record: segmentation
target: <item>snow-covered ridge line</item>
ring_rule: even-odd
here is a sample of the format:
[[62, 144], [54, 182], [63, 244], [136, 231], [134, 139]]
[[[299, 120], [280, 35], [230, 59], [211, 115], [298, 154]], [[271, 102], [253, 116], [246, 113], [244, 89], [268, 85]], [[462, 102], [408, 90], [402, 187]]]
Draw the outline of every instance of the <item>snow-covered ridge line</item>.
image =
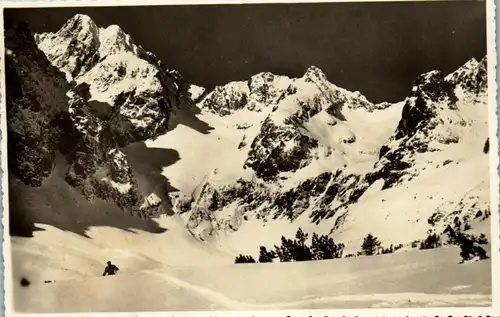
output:
[[69, 81], [75, 80], [85, 72], [90, 70], [95, 63], [108, 57], [117, 54], [130, 53], [138, 57], [142, 54], [146, 55], [155, 56], [150, 52], [145, 51], [142, 47], [135, 44], [129, 35], [124, 32], [118, 25], [111, 25], [105, 28], [97, 26], [89, 16], [81, 14], [77, 14], [71, 18], [55, 33], [51, 32], [34, 35], [38, 46], [47, 56], [53, 65], [64, 71]]
[[367, 98], [358, 91], [352, 92], [337, 86], [329, 82], [322, 70], [315, 66], [310, 66], [306, 71], [302, 77], [294, 78], [283, 75], [278, 75], [268, 72], [263, 72], [256, 74], [246, 81], [234, 81], [221, 86], [217, 86], [202, 99], [199, 103], [199, 108], [205, 108], [220, 115], [224, 116], [244, 107], [253, 111], [262, 111], [264, 107], [274, 105], [288, 94], [293, 94], [293, 90], [302, 83], [311, 83], [316, 85], [317, 89], [329, 95], [333, 102], [340, 100], [353, 109], [360, 107], [366, 108], [371, 111], [387, 107], [386, 103], [375, 105], [368, 101]]
[[165, 69], [155, 55], [139, 46], [118, 25], [111, 25], [105, 28], [99, 27], [88, 15], [78, 14], [70, 18], [56, 33], [46, 33], [35, 36], [38, 48], [45, 53], [51, 64], [64, 72], [69, 83], [73, 86], [89, 84], [89, 100], [105, 103], [111, 106], [120, 106], [120, 113], [130, 119], [130, 123], [139, 130], [143, 130], [155, 122], [168, 123], [160, 117], [167, 117], [170, 105], [175, 107], [184, 102], [191, 102], [182, 77], [177, 71]]
[[[477, 173], [478, 180], [471, 180], [470, 167], [487, 158], [482, 149], [487, 137], [486, 82], [483, 70], [486, 59], [480, 63], [468, 62], [464, 67], [468, 72], [456, 71], [445, 77], [438, 71], [431, 71], [417, 78], [407, 98], [398, 104], [381, 103], [376, 107], [359, 94], [347, 92], [330, 83], [319, 69], [311, 67], [303, 77], [293, 79], [268, 73], [257, 74], [247, 81], [232, 82], [211, 92], [199, 103], [206, 115], [222, 116], [226, 125], [246, 115], [246, 122], [236, 124], [240, 143], [235, 143], [242, 156], [231, 164], [245, 164], [240, 179], [227, 180], [221, 184], [213, 179], [202, 181], [198, 187], [203, 189], [196, 197], [181, 199], [177, 207], [180, 213], [188, 212], [188, 229], [205, 241], [210, 241], [223, 233], [243, 244], [244, 233], [251, 234], [250, 227], [260, 234], [269, 236], [267, 246], [277, 243], [284, 232], [301, 227], [310, 232], [326, 233], [346, 244], [348, 250], [356, 248], [361, 238], [372, 230], [388, 244], [406, 244], [425, 237], [429, 228], [441, 232], [456, 216], [461, 225], [480, 214], [487, 214], [488, 198], [483, 179], [489, 176], [482, 171]], [[443, 175], [446, 170], [463, 178], [472, 188], [460, 186]], [[451, 192], [440, 190], [427, 181], [435, 180], [432, 175], [444, 179]], [[383, 127], [375, 124], [377, 117], [390, 119], [390, 125], [379, 134], [373, 133]], [[395, 211], [405, 200], [413, 206], [404, 215]], [[407, 236], [386, 228], [389, 221], [406, 230]], [[417, 204], [412, 202], [424, 188], [431, 189], [430, 198], [420, 197]], [[375, 206], [384, 217], [366, 216], [370, 205]], [[286, 230], [281, 228], [282, 218], [292, 222]], [[279, 226], [275, 234], [265, 228]], [[370, 229], [370, 225], [375, 223], [381, 231]], [[221, 163], [219, 170], [224, 171], [228, 163]], [[425, 211], [420, 210], [419, 204], [428, 206]], [[255, 245], [246, 252], [255, 252]], [[456, 160], [458, 165], [446, 166]]]
[[[274, 91], [269, 93], [281, 94], [298, 80], [304, 80], [316, 83], [320, 89], [330, 90], [334, 91], [334, 95], [343, 97], [344, 100], [351, 101], [346, 103], [351, 109], [364, 108], [370, 111], [381, 110], [385, 109], [396, 103], [382, 102], [375, 104], [369, 101], [361, 92], [357, 91], [353, 92], [338, 86], [328, 81], [327, 77], [319, 67], [310, 65], [302, 77], [293, 78], [283, 75], [279, 75], [268, 72], [261, 72], [254, 75], [247, 81], [234, 81], [223, 85], [217, 86], [202, 99], [197, 101], [200, 108], [205, 108], [215, 112], [220, 115], [226, 115], [242, 107], [246, 103], [252, 106], [248, 109], [261, 111], [261, 107], [254, 107], [254, 99], [263, 100], [256, 95], [272, 86]], [[447, 75], [444, 80], [449, 82], [461, 80], [459, 77], [470, 77], [484, 71], [485, 71], [486, 56], [479, 63], [474, 57], [468, 61], [458, 69]], [[234, 109], [227, 109], [227, 104], [233, 104]], [[426, 74], [431, 74], [437, 72], [434, 69]], [[274, 104], [277, 100], [270, 100], [269, 104]], [[215, 109], [214, 104], [219, 105], [219, 109]], [[358, 102], [351, 102], [354, 100], [358, 100]], [[269, 85], [265, 85], [266, 81]]]

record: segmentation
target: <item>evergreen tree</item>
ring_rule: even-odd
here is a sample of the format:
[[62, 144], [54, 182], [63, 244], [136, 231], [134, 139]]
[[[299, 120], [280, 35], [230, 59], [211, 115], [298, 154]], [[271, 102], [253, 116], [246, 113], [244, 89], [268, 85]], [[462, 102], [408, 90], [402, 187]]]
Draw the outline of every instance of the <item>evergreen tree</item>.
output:
[[262, 263], [268, 263], [272, 262], [275, 257], [276, 259], [276, 255], [275, 252], [271, 251], [272, 252], [267, 251], [266, 247], [262, 246], [260, 246], [259, 262]]
[[431, 234], [429, 231], [429, 234], [425, 240], [421, 242], [420, 249], [431, 249], [439, 247], [441, 244], [440, 237], [434, 233]]
[[304, 247], [305, 245], [305, 243], [308, 237], [308, 234], [304, 233], [300, 227], [297, 232], [295, 237], [298, 245], [300, 247]]
[[281, 244], [280, 251], [281, 256], [280, 258], [281, 262], [290, 262], [293, 258], [293, 251], [294, 247], [293, 245], [293, 241], [282, 236], [281, 240]]
[[335, 244], [332, 238], [330, 238], [326, 235], [319, 236], [314, 232], [312, 239], [311, 252], [312, 250], [313, 258], [314, 260], [331, 259], [338, 258], [342, 257], [344, 246], [343, 244]]
[[313, 254], [313, 259], [316, 260], [320, 260], [325, 258], [324, 251], [324, 249], [317, 234], [315, 233], [313, 233], [311, 246], [311, 250]]
[[248, 256], [242, 255], [240, 254], [239, 256], [235, 258], [235, 264], [248, 263], [256, 263], [252, 256]]
[[301, 228], [299, 228], [296, 234], [296, 240], [291, 242], [291, 248], [292, 256], [295, 261], [308, 261], [313, 259], [313, 256], [311, 251], [307, 245], [305, 243], [307, 239], [308, 235], [303, 232]]
[[339, 243], [341, 244], [337, 244], [335, 249], [334, 258], [342, 258], [343, 253], [345, 246], [343, 243]]
[[274, 252], [276, 255], [280, 260], [280, 262], [285, 262], [284, 259], [283, 253], [281, 249], [281, 247], [275, 245], [274, 248], [275, 248]]
[[365, 255], [369, 255], [370, 256], [375, 254], [378, 248], [381, 244], [379, 240], [370, 233], [364, 238], [364, 240], [361, 246], [362, 251]]

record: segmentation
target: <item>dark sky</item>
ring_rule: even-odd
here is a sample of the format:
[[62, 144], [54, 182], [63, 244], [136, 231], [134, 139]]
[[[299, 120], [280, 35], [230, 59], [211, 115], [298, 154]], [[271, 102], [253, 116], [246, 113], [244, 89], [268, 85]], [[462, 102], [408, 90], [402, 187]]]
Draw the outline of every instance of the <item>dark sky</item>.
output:
[[156, 54], [166, 67], [179, 70], [187, 81], [210, 88], [234, 80], [244, 80], [261, 71], [266, 71], [291, 76], [301, 76], [311, 64], [320, 67], [332, 83], [350, 90], [358, 90], [373, 102], [402, 100], [407, 94], [413, 81], [421, 73], [436, 69], [446, 72], [453, 71], [472, 57], [479, 59], [486, 55], [486, 10], [484, 1], [459, 1], [437, 2], [420, 2], [336, 3], [169, 6], [69, 8], [31, 9], [5, 9], [6, 18], [18, 18], [27, 21], [35, 33], [58, 30], [66, 20], [77, 13], [87, 14], [100, 26], [117, 24], [139, 44]]

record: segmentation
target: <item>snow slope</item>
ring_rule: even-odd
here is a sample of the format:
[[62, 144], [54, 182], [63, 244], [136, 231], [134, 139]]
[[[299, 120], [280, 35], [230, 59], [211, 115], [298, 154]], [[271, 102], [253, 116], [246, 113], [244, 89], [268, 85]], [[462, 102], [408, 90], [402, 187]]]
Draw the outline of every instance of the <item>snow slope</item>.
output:
[[202, 112], [196, 116], [214, 129], [208, 134], [201, 134], [192, 129], [180, 126], [155, 140], [147, 142], [148, 147], [174, 149], [181, 155], [179, 161], [163, 169], [163, 174], [178, 191], [174, 195], [174, 211], [187, 215], [186, 227], [203, 241], [223, 246], [229, 252], [255, 255], [260, 244], [270, 248], [279, 243], [281, 236], [293, 236], [299, 227], [309, 233], [327, 234], [346, 245], [346, 253], [356, 254], [363, 239], [370, 232], [379, 238], [385, 247], [424, 239], [430, 230], [441, 233], [449, 223], [461, 226], [489, 211], [489, 180], [488, 155], [483, 152], [488, 135], [488, 108], [484, 72], [486, 61], [471, 60], [447, 77], [436, 71], [424, 74], [416, 80], [407, 98], [399, 103], [373, 105], [358, 93], [351, 93], [328, 82], [322, 71], [312, 66], [302, 78], [291, 78], [265, 73], [257, 74], [247, 81], [235, 82], [213, 89], [198, 105]]
[[[16, 297], [25, 299], [17, 303], [17, 311], [23, 312], [65, 313], [78, 312], [170, 311], [205, 310], [315, 309], [385, 307], [446, 307], [491, 306], [491, 279], [487, 273], [492, 269], [490, 260], [458, 265], [458, 250], [454, 248], [404, 252], [379, 256], [307, 262], [267, 264], [225, 264], [211, 266], [209, 260], [203, 268], [190, 266], [158, 266], [150, 258], [140, 257], [128, 249], [127, 253], [110, 250], [120, 268], [119, 274], [111, 277], [97, 277], [101, 272], [103, 260], [110, 258], [97, 252], [86, 252], [85, 257], [94, 256], [90, 259], [78, 262], [75, 258], [76, 249], [67, 249], [68, 253], [64, 258], [45, 259], [50, 266], [72, 267], [72, 272], [67, 272], [65, 276], [49, 270], [42, 270], [44, 276], [33, 280], [29, 287], [15, 286]], [[50, 229], [43, 238], [53, 241], [60, 234]], [[106, 231], [106, 239], [123, 238], [114, 232]], [[26, 266], [19, 266], [15, 275], [18, 278], [27, 271]], [[18, 247], [24, 243], [26, 248], [31, 242], [15, 241], [14, 246]], [[91, 241], [88, 247], [100, 239], [97, 235]], [[30, 252], [41, 252], [33, 244]], [[49, 279], [54, 283], [42, 283]], [[37, 263], [45, 263], [39, 259]]]
[[[216, 89], [205, 97], [198, 105], [203, 111], [197, 116], [201, 121], [205, 122], [214, 129], [210, 134], [205, 135], [185, 126], [180, 126], [160, 137], [147, 143], [147, 147], [168, 148], [173, 149], [179, 152], [182, 159], [176, 164], [164, 169], [164, 174], [181, 193], [188, 193], [192, 191], [210, 174], [211, 181], [223, 184], [234, 183], [240, 176], [251, 179], [252, 171], [243, 169], [250, 143], [260, 132], [263, 122], [268, 116], [281, 117], [300, 110], [294, 102], [288, 102], [275, 113], [272, 106], [274, 99], [264, 102], [259, 100], [261, 96], [250, 93], [245, 82], [236, 82]], [[400, 117], [400, 113], [403, 105], [399, 103], [387, 110], [369, 111], [363, 108], [354, 109], [346, 108], [345, 115], [348, 119], [347, 133], [354, 133], [360, 140], [358, 147], [367, 153], [366, 157], [373, 164], [373, 155], [390, 136], [395, 128]], [[279, 96], [286, 87], [293, 83], [301, 88], [303, 96], [297, 95], [293, 97], [307, 99], [319, 94], [315, 84], [306, 82], [307, 78], [291, 79], [284, 76], [276, 76], [278, 82], [276, 90], [266, 94]], [[307, 128], [314, 137], [322, 140], [324, 144], [333, 145], [338, 141], [329, 139], [333, 136], [325, 119], [333, 120], [323, 111], [308, 124]], [[221, 100], [229, 99], [224, 102], [231, 105], [237, 102], [233, 98], [241, 98], [242, 94], [250, 94], [244, 108], [230, 111], [221, 106]], [[268, 73], [263, 73], [252, 77], [251, 81], [257, 81], [266, 76], [275, 76]], [[212, 105], [216, 105], [221, 108], [211, 109]], [[327, 162], [318, 162], [324, 166]], [[204, 158], [200, 165], [200, 157]], [[365, 127], [369, 123], [371, 127]]]

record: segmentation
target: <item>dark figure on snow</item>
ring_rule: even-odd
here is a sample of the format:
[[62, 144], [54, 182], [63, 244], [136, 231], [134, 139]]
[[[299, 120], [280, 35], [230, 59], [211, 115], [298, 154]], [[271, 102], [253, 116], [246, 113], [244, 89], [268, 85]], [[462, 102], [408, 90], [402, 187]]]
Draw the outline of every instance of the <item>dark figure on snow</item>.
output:
[[486, 254], [486, 252], [482, 247], [474, 245], [474, 242], [470, 239], [464, 236], [461, 236], [458, 240], [461, 250], [460, 256], [462, 257], [462, 262], [465, 261], [469, 260], [475, 256], [479, 256], [481, 260], [489, 258]]
[[118, 267], [110, 263], [112, 262], [108, 261], [107, 264], [107, 265], [103, 273], [103, 276], [110, 275], [115, 275], [116, 273], [119, 269]]

